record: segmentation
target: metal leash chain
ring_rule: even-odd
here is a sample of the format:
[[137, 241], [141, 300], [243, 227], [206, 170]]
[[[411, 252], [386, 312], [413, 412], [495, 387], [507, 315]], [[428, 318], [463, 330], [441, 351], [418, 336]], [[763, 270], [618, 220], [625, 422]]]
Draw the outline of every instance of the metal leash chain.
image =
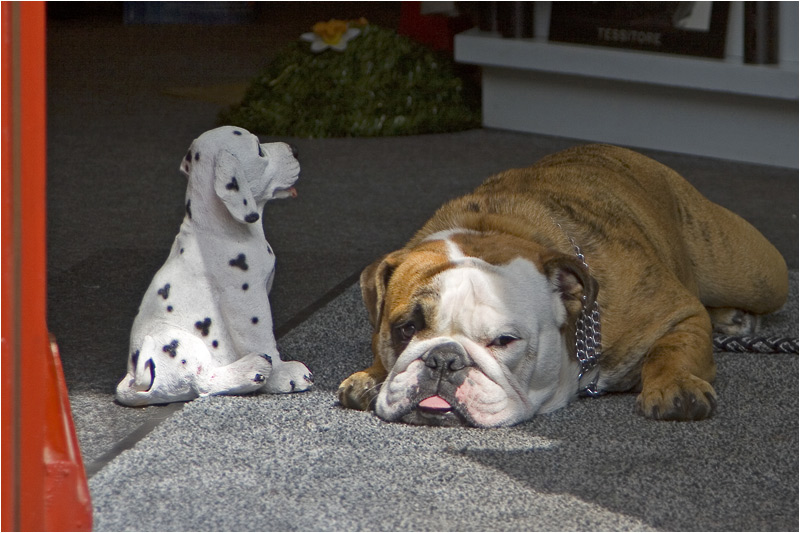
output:
[[[582, 310], [576, 324], [576, 339], [575, 343], [576, 353], [580, 368], [578, 379], [579, 385], [583, 377], [597, 367], [599, 355], [602, 351], [602, 341], [600, 319], [600, 310], [598, 302], [594, 301], [591, 306], [586, 306], [586, 295], [582, 297], [583, 303]], [[580, 388], [579, 396], [597, 397], [605, 393], [596, 387], [600, 376], [598, 371], [590, 383]], [[588, 266], [580, 248], [572, 237], [567, 235], [575, 250], [576, 255], [588, 270]], [[555, 223], [562, 229], [559, 223]]]

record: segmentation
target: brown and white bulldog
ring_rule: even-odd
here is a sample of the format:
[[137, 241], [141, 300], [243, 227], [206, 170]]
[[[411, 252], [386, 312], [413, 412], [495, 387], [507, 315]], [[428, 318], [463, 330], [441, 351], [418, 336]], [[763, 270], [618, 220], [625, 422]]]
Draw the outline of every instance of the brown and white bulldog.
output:
[[[342, 406], [376, 412], [383, 420], [435, 425], [508, 426], [566, 406], [582, 389], [593, 393], [638, 390], [637, 412], [654, 419], [704, 419], [716, 410], [711, 320], [730, 331], [752, 323], [748, 316], [776, 311], [785, 301], [788, 288], [787, 267], [781, 255], [749, 222], [705, 198], [676, 172], [641, 154], [608, 145], [586, 145], [550, 155], [531, 168], [510, 170], [490, 178], [472, 193], [443, 205], [406, 246], [366, 268], [361, 277], [362, 294], [373, 329], [373, 366], [347, 377], [337, 392]], [[576, 345], [576, 335], [603, 343], [595, 366]], [[602, 339], [590, 332], [593, 321], [585, 314], [598, 303]], [[575, 326], [580, 318], [591, 327]]]

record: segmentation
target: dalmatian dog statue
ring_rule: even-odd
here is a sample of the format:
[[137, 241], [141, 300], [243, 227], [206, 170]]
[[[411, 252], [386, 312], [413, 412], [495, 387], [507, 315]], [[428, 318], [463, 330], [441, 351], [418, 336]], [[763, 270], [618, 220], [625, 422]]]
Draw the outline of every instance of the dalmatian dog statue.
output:
[[275, 261], [273, 252], [265, 238], [261, 219], [266, 201], [295, 196], [293, 185], [299, 176], [299, 165], [290, 146], [283, 143], [260, 143], [256, 136], [241, 128], [226, 126], [207, 131], [194, 141], [179, 168], [188, 179], [184, 219], [165, 263], [156, 274], [145, 294], [132, 327], [127, 374], [117, 386], [116, 399], [122, 404], [134, 406], [184, 401], [207, 395], [234, 395], [254, 392], [285, 393], [307, 390], [312, 386], [312, 375], [303, 363], [280, 360], [274, 335], [268, 295], [272, 285]]

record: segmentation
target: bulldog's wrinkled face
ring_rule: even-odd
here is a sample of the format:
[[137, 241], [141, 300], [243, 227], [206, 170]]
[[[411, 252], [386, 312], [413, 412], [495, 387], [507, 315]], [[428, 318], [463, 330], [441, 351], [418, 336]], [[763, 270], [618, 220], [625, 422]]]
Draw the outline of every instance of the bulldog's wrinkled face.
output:
[[[413, 250], [384, 262], [395, 265], [382, 274], [387, 281], [374, 344], [388, 373], [375, 402], [375, 411], [382, 419], [418, 424], [490, 427], [511, 425], [565, 405], [577, 392], [577, 364], [568, 354], [565, 339], [569, 312], [564, 300], [577, 297], [578, 277], [570, 271], [544, 264], [537, 250], [515, 251], [513, 244], [488, 236], [464, 233], [434, 236]], [[488, 244], [492, 257], [479, 257]]]

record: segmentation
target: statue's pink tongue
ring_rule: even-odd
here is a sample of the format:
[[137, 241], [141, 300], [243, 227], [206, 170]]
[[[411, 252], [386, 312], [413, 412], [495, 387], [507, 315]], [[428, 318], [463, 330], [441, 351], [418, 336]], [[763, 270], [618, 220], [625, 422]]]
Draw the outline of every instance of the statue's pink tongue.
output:
[[451, 409], [452, 407], [446, 400], [437, 395], [427, 398], [423, 400], [419, 403], [419, 407], [425, 409], [442, 411]]

